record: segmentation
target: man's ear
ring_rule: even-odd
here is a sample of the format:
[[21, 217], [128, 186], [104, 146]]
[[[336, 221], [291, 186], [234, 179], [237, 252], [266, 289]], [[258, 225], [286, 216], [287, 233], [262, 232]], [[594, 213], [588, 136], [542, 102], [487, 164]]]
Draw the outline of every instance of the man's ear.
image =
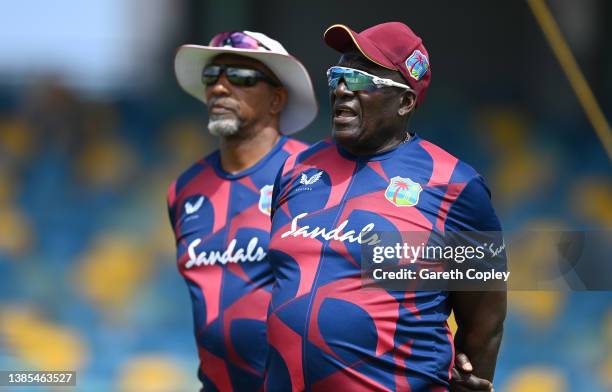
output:
[[271, 102], [270, 109], [271, 114], [279, 114], [284, 108], [287, 101], [288, 95], [286, 88], [282, 87], [274, 88]]
[[412, 112], [415, 109], [416, 105], [416, 96], [411, 92], [405, 92], [407, 93], [403, 94], [401, 98], [401, 102], [400, 106], [398, 110], [398, 114], [401, 116], [405, 116]]

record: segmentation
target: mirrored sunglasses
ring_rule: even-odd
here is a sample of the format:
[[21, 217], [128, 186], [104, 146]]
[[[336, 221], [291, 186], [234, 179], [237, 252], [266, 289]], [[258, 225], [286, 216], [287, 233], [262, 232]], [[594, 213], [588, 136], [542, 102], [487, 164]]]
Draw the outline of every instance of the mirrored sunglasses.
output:
[[256, 39], [242, 32], [223, 32], [214, 36], [210, 42], [209, 46], [218, 47], [222, 47], [227, 46], [235, 48], [256, 50], [262, 48], [269, 50], [271, 50]]
[[330, 90], [335, 90], [342, 79], [349, 91], [367, 91], [371, 92], [383, 87], [398, 87], [414, 92], [412, 88], [404, 84], [396, 82], [390, 79], [379, 77], [357, 69], [338, 66], [335, 66], [328, 69], [327, 73], [328, 83]]

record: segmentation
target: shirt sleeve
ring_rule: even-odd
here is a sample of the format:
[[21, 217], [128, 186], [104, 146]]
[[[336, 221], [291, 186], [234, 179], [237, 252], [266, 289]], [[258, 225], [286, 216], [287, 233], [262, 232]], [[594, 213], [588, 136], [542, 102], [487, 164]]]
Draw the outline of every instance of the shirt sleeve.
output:
[[166, 200], [167, 202], [167, 207], [170, 223], [174, 233], [176, 218], [176, 210], [175, 206], [176, 198], [176, 180], [168, 187]]
[[466, 185], [450, 209], [445, 224], [445, 231], [491, 231], [502, 232], [501, 225], [491, 202], [491, 194], [482, 177], [479, 175], [472, 178]]
[[448, 244], [465, 248], [470, 246], [482, 251], [482, 256], [472, 263], [464, 263], [463, 268], [470, 266], [482, 271], [493, 269], [503, 271], [507, 271], [507, 261], [501, 224], [491, 203], [491, 194], [482, 177], [478, 175], [468, 182], [450, 209], [445, 225], [446, 239]]
[[274, 183], [273, 188], [271, 204], [271, 208], [270, 219], [272, 220], [274, 216], [276, 209], [278, 208], [279, 196], [281, 193], [281, 186], [284, 169], [285, 163], [283, 163], [276, 174]]

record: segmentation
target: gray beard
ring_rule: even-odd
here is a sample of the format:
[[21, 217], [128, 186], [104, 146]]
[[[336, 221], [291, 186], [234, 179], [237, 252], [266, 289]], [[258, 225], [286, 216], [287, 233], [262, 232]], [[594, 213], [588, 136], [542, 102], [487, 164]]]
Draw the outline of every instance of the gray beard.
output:
[[224, 119], [209, 119], [208, 125], [208, 129], [211, 134], [217, 136], [224, 137], [233, 136], [239, 131], [241, 124], [240, 119], [236, 118]]

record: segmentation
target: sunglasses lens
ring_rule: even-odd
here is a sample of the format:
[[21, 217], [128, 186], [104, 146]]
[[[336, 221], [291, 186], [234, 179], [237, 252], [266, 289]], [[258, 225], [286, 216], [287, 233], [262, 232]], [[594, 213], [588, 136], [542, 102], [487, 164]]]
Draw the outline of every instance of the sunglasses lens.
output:
[[224, 73], [228, 81], [232, 84], [237, 86], [246, 87], [254, 86], [258, 81], [263, 79], [263, 77], [258, 71], [250, 69], [215, 65], [209, 65], [203, 69], [202, 76], [202, 83], [206, 86], [211, 86], [217, 83], [221, 74]]
[[260, 44], [256, 39], [245, 34], [241, 32], [224, 32], [218, 34], [211, 40], [209, 45], [214, 47], [218, 47], [229, 46], [235, 48], [247, 49], [251, 49], [255, 50], [259, 48]]
[[203, 69], [202, 76], [202, 83], [207, 86], [210, 86], [216, 83], [221, 73], [221, 67], [217, 66], [208, 66]]
[[[230, 32], [221, 32], [213, 37], [210, 42], [208, 46], [219, 47], [224, 46], [224, 42], [226, 42], [230, 37], [232, 33]], [[230, 41], [231, 43], [231, 38]]]
[[228, 68], [226, 72], [226, 76], [231, 83], [240, 86], [254, 86], [260, 79], [258, 75], [257, 71], [249, 69], [233, 68]]
[[332, 67], [328, 72], [328, 82], [330, 89], [336, 89], [340, 80], [344, 80], [347, 88], [351, 91], [372, 91], [376, 89], [376, 85], [372, 81], [372, 77], [357, 70], [338, 67]]
[[367, 76], [357, 74], [351, 77], [345, 78], [348, 88], [352, 91], [372, 91], [376, 89], [376, 86], [372, 83], [372, 79]]

